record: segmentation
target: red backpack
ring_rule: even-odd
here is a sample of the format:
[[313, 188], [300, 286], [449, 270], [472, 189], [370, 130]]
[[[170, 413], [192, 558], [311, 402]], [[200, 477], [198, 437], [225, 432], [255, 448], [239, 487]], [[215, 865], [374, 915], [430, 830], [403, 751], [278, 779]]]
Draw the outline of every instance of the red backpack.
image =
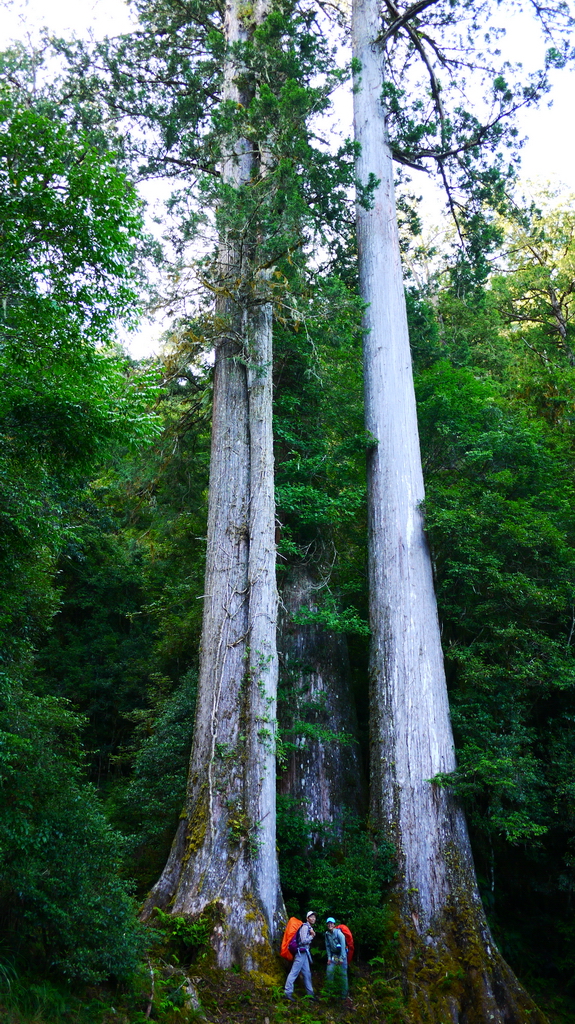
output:
[[297, 951], [297, 935], [303, 922], [295, 917], [291, 917], [286, 926], [282, 940], [280, 952], [281, 956], [289, 961], [293, 960]]
[[352, 961], [354, 953], [354, 941], [352, 933], [348, 926], [341, 924], [337, 924], [336, 927], [344, 934], [346, 942], [347, 952], [347, 961], [348, 965]]

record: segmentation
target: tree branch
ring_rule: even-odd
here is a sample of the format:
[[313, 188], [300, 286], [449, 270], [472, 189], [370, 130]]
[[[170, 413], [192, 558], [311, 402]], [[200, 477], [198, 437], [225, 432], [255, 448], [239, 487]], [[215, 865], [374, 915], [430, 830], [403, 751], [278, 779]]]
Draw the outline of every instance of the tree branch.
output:
[[395, 16], [395, 21], [379, 36], [375, 40], [375, 42], [384, 44], [411, 20], [428, 7], [439, 1], [437, 0], [420, 0], [407, 9], [403, 14], [399, 14], [398, 10], [393, 3], [387, 2], [387, 6]]

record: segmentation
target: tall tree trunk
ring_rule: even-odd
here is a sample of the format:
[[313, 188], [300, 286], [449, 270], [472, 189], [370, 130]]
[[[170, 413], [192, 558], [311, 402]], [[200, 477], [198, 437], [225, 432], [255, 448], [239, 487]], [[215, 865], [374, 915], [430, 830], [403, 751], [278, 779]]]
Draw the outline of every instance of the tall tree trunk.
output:
[[308, 568], [304, 565], [289, 570], [282, 591], [282, 607], [278, 640], [282, 661], [287, 713], [280, 717], [280, 725], [298, 739], [294, 718], [347, 737], [352, 742], [308, 736], [303, 744], [291, 753], [279, 779], [278, 791], [301, 802], [302, 810], [310, 824], [310, 842], [314, 839], [314, 825], [329, 825], [339, 829], [344, 816], [351, 811], [363, 818], [366, 808], [364, 776], [359, 748], [357, 718], [351, 690], [349, 660], [345, 635], [323, 629], [320, 625], [296, 623], [294, 619], [303, 607], [314, 609], [315, 582]]
[[515, 1022], [544, 1020], [499, 954], [491, 937], [479, 897], [464, 816], [449, 791], [429, 781], [437, 774], [453, 771], [455, 762], [432, 573], [420, 505], [424, 494], [394, 195], [392, 158], [387, 136], [382, 95], [384, 77], [383, 56], [376, 41], [382, 26], [377, 0], [353, 0], [353, 53], [357, 68], [354, 95], [355, 137], [360, 146], [355, 177], [363, 185], [376, 184], [368, 201], [356, 203], [361, 296], [366, 301], [364, 356], [366, 427], [377, 443], [370, 451], [368, 470], [368, 524], [371, 648], [370, 676], [372, 725], [371, 740], [372, 816], [394, 842], [398, 858], [397, 907], [405, 994], [413, 1020]]
[[[275, 731], [277, 683], [274, 478], [272, 432], [272, 310], [252, 265], [253, 247], [247, 229], [241, 242], [223, 236], [220, 245], [220, 292], [215, 317], [225, 326], [215, 357], [205, 591], [197, 707], [186, 804], [166, 867], [144, 907], [144, 918], [156, 907], [170, 906], [171, 913], [195, 917], [207, 911], [213, 916], [212, 942], [219, 965], [274, 970], [270, 949], [284, 915], [279, 882], [275, 834]], [[227, 58], [223, 98], [245, 106], [251, 99], [249, 76], [242, 75], [234, 45], [243, 42], [267, 14], [264, 2], [254, 9], [230, 0], [226, 13]], [[222, 179], [239, 190], [259, 171], [254, 143], [239, 138], [223, 162]]]

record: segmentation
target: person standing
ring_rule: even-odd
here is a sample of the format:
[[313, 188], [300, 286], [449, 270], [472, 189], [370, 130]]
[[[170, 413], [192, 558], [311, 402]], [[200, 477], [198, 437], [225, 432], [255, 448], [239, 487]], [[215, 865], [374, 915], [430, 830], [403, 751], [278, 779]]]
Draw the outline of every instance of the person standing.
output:
[[337, 928], [334, 917], [328, 917], [326, 921], [327, 927], [325, 934], [325, 940], [327, 959], [326, 981], [329, 989], [340, 996], [344, 1000], [348, 999], [347, 949], [345, 936], [341, 929]]
[[284, 992], [287, 999], [293, 1001], [293, 990], [296, 979], [301, 974], [307, 994], [315, 1001], [317, 1001], [313, 988], [311, 974], [312, 959], [310, 949], [311, 944], [315, 936], [314, 926], [316, 921], [316, 915], [313, 911], [309, 911], [306, 916], [306, 921], [299, 927], [296, 938], [297, 949], [291, 969], [286, 981]]

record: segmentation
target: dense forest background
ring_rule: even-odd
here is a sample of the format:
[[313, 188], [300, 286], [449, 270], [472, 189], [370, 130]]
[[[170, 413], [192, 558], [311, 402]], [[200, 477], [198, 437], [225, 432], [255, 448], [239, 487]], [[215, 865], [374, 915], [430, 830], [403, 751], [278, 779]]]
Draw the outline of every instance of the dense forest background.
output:
[[[3, 384], [0, 406], [1, 663], [0, 668], [0, 1003], [8, 1020], [113, 1020], [121, 1002], [125, 1021], [194, 1019], [176, 969], [199, 972], [206, 929], [160, 915], [150, 930], [138, 925], [137, 907], [163, 867], [183, 803], [193, 723], [203, 589], [212, 380], [209, 308], [185, 298], [187, 245], [202, 219], [183, 189], [171, 200], [165, 248], [147, 235], [134, 180], [158, 172], [168, 135], [189, 112], [152, 99], [146, 89], [124, 101], [156, 122], [163, 145], [123, 135], [119, 119], [104, 123], [96, 89], [76, 74], [84, 55], [67, 51], [77, 77], [53, 73], [46, 55], [14, 49], [0, 57], [0, 356]], [[488, 211], [463, 256], [447, 239], [440, 250], [424, 243], [407, 186], [401, 201], [407, 297], [426, 488], [425, 515], [434, 568], [459, 768], [451, 780], [466, 809], [482, 895], [494, 936], [508, 962], [555, 1020], [571, 1020], [574, 994], [575, 662], [575, 329], [572, 308], [575, 272], [574, 198], [543, 188], [528, 198], [509, 180], [505, 202]], [[385, 905], [394, 862], [365, 815], [369, 748], [365, 528], [365, 456], [371, 442], [363, 427], [360, 305], [349, 221], [297, 258], [288, 252], [278, 266], [274, 369], [278, 579], [284, 607], [280, 638], [279, 857], [287, 910], [301, 916], [310, 904], [322, 915], [335, 911], [355, 932], [361, 967], [356, 986], [401, 1020], [393, 973], [393, 931]], [[161, 358], [135, 363], [118, 345], [118, 323], [133, 327], [146, 300], [174, 310]], [[314, 806], [314, 765], [332, 755], [355, 776], [323, 816]], [[309, 752], [308, 793], [294, 775], [294, 756]], [[116, 107], [122, 88], [118, 53], [107, 56]], [[329, 686], [345, 693], [346, 710], [334, 725]], [[338, 187], [344, 196], [349, 177], [344, 146]], [[322, 692], [312, 690], [322, 648]], [[150, 296], [150, 276], [162, 281], [163, 293]]]

